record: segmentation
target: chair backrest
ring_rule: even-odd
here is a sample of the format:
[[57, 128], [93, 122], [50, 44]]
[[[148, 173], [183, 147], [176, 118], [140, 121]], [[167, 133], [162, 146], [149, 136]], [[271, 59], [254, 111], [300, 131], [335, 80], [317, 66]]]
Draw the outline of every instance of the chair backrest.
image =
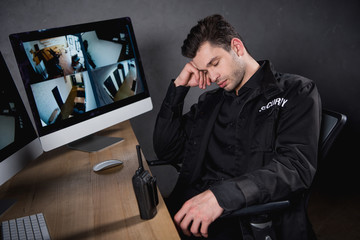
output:
[[323, 108], [322, 115], [322, 120], [320, 133], [319, 146], [319, 158], [320, 160], [324, 158], [327, 154], [334, 141], [342, 129], [345, 124], [347, 120], [347, 118], [344, 114], [324, 109]]

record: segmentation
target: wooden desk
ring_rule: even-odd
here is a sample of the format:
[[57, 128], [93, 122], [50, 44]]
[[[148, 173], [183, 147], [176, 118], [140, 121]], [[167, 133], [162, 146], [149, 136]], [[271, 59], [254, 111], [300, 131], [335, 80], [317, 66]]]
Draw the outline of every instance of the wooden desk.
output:
[[[146, 239], [163, 239], [167, 240], [180, 239], [165, 205], [160, 195], [157, 215], [152, 220], [141, 220], [132, 184], [132, 178], [138, 166], [135, 144], [139, 144], [128, 120], [103, 131], [99, 135], [125, 138], [125, 140], [97, 153], [89, 153], [71, 150], [65, 146], [44, 154], [38, 159], [31, 163], [23, 170], [0, 188], [0, 199], [14, 199], [18, 201], [0, 217], [0, 221], [42, 212], [45, 217], [50, 234], [53, 239], [135, 239], [139, 240]], [[108, 159], [118, 159], [124, 162], [123, 166], [107, 170], [102, 173], [93, 173], [92, 168], [95, 164]], [[145, 164], [145, 169], [149, 167]]]

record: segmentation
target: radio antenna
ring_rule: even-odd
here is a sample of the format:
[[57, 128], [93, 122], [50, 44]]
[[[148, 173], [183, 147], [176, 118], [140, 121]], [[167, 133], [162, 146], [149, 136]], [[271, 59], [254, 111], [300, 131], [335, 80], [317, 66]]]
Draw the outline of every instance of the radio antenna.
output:
[[138, 171], [141, 172], [142, 172], [144, 168], [143, 167], [142, 158], [141, 154], [140, 145], [136, 145], [137, 154], [139, 165], [139, 167]]

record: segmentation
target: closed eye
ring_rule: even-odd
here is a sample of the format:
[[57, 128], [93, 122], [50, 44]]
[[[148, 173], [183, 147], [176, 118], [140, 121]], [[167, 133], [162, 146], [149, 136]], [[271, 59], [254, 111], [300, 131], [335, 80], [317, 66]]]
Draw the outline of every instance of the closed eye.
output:
[[219, 64], [220, 60], [219, 58], [215, 58], [211, 61], [211, 65], [213, 66], [217, 66]]

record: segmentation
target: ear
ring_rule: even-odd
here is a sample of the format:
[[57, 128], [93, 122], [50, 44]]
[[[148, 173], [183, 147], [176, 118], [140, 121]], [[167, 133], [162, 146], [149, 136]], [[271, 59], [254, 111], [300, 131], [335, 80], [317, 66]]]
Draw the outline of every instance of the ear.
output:
[[243, 56], [245, 52], [245, 48], [242, 41], [238, 38], [233, 38], [231, 41], [231, 47], [233, 51], [238, 55], [236, 56]]

